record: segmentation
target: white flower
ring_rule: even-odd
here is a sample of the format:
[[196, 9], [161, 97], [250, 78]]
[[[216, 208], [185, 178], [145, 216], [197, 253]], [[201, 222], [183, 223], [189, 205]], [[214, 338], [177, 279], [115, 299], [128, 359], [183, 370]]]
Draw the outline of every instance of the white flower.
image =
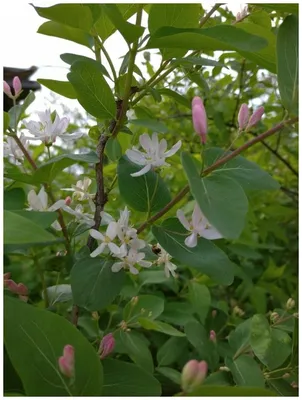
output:
[[101, 241], [101, 243], [90, 255], [91, 257], [95, 257], [103, 252], [107, 245], [111, 252], [115, 254], [119, 254], [120, 250], [118, 246], [112, 242], [115, 238], [117, 235], [116, 222], [110, 222], [107, 228], [105, 235], [94, 229], [89, 230], [91, 236], [95, 239], [99, 241]]
[[197, 203], [196, 202], [193, 212], [191, 222], [186, 218], [182, 210], [177, 210], [177, 216], [182, 225], [192, 234], [185, 239], [185, 244], [189, 247], [195, 247], [197, 244], [197, 239], [198, 235], [207, 239], [212, 240], [222, 238], [222, 235], [213, 227], [209, 223], [202, 213]]
[[72, 185], [71, 184], [72, 188], [63, 188], [62, 190], [68, 191], [72, 191], [74, 192], [72, 197], [79, 201], [83, 201], [88, 200], [90, 207], [93, 213], [95, 210], [95, 206], [92, 200], [92, 198], [96, 195], [94, 194], [90, 194], [88, 191], [89, 186], [91, 185], [92, 181], [89, 177], [84, 177], [83, 181], [81, 180], [77, 181], [76, 185]]
[[67, 128], [69, 124], [69, 119], [65, 117], [60, 119], [60, 117], [56, 114], [54, 121], [52, 121], [51, 112], [49, 109], [44, 112], [37, 112], [40, 122], [34, 121], [24, 122], [25, 126], [34, 137], [27, 137], [27, 139], [34, 140], [40, 140], [46, 145], [51, 145], [55, 142], [57, 137], [66, 140], [73, 140], [81, 137], [83, 133], [77, 132], [78, 133], [69, 134], [65, 133]]
[[[29, 206], [28, 210], [41, 211], [55, 211], [66, 206], [65, 204], [65, 200], [59, 200], [52, 205], [53, 206], [48, 207], [48, 196], [43, 186], [37, 195], [34, 190], [29, 191], [27, 199], [28, 199]], [[55, 221], [51, 226], [58, 231], [62, 229], [58, 221]]]
[[84, 213], [83, 210], [83, 206], [81, 205], [77, 205], [75, 209], [76, 210], [74, 210], [68, 206], [66, 206], [62, 209], [68, 213], [76, 217], [77, 220], [82, 221], [91, 227], [94, 225], [95, 221], [94, 222], [94, 217], [92, 214]]
[[165, 265], [165, 269], [164, 269], [166, 277], [169, 278], [170, 274], [170, 272], [173, 277], [176, 277], [175, 269], [176, 271], [177, 267], [177, 266], [170, 261], [172, 257], [158, 244], [155, 246], [160, 249], [160, 254], [158, 259], [156, 263], [159, 265], [163, 264]]
[[239, 22], [245, 18], [248, 14], [248, 6], [246, 5], [244, 5], [244, 8], [241, 4], [240, 7], [240, 13], [239, 11], [236, 15], [236, 22]]
[[173, 155], [178, 151], [181, 146], [181, 141], [179, 141], [168, 151], [166, 151], [167, 147], [167, 141], [163, 138], [159, 143], [157, 133], [152, 133], [152, 140], [148, 134], [144, 134], [139, 137], [139, 141], [145, 152], [140, 151], [134, 147], [130, 150], [126, 150], [126, 154], [129, 159], [136, 164], [144, 166], [141, 170], [135, 173], [130, 175], [134, 177], [140, 176], [147, 173], [152, 167], [169, 166], [170, 164], [166, 163], [165, 159]]
[[149, 268], [152, 264], [152, 262], [142, 260], [145, 258], [145, 254], [142, 252], [137, 252], [134, 248], [130, 248], [128, 252], [127, 247], [124, 243], [119, 250], [119, 251], [114, 253], [114, 256], [122, 260], [122, 261], [114, 263], [111, 268], [113, 272], [119, 272], [122, 268], [127, 269], [129, 269], [132, 274], [137, 274], [140, 272], [133, 265], [137, 264], [145, 268]]
[[127, 244], [132, 248], [136, 250], [142, 249], [146, 246], [145, 242], [142, 240], [137, 238], [137, 230], [129, 226], [129, 220], [130, 212], [126, 206], [124, 210], [122, 212], [120, 209], [120, 217], [118, 221], [117, 222], [117, 234], [122, 243], [123, 244]]
[[[4, 156], [5, 157], [9, 157], [11, 156], [16, 164], [19, 162], [23, 161], [24, 157], [24, 155], [22, 151], [15, 140], [11, 137], [7, 137], [5, 142], [3, 142], [4, 150], [3, 148]], [[25, 148], [27, 149], [28, 145], [28, 143], [25, 137], [21, 134], [19, 139]]]

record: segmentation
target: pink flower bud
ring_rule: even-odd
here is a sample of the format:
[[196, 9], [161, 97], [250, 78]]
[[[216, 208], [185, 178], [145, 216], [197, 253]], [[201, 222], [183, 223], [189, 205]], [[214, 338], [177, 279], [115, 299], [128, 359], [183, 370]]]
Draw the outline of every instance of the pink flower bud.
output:
[[6, 95], [11, 98], [15, 97], [12, 94], [11, 89], [9, 85], [6, 81], [3, 81], [3, 90]]
[[11, 275], [11, 273], [9, 272], [6, 273], [5, 272], [3, 276], [4, 280], [4, 286], [6, 286], [6, 281], [10, 279]]
[[195, 96], [192, 101], [192, 116], [193, 124], [195, 131], [201, 138], [201, 142], [204, 144], [206, 143], [207, 127], [207, 118], [205, 109], [201, 98], [197, 96]]
[[17, 98], [20, 94], [22, 90], [22, 85], [20, 80], [18, 76], [15, 76], [13, 79], [13, 85], [14, 93], [14, 97]]
[[22, 283], [16, 284], [13, 280], [9, 279], [5, 281], [5, 285], [12, 293], [20, 295], [26, 295], [28, 294], [28, 290], [26, 286]]
[[258, 123], [261, 119], [264, 112], [264, 108], [265, 107], [261, 106], [253, 113], [248, 122], [248, 124], [246, 128], [246, 132], [247, 131], [252, 127]]
[[74, 366], [75, 362], [74, 355], [74, 347], [70, 345], [66, 345], [63, 350], [63, 356], [60, 357], [58, 361], [59, 368], [62, 374], [69, 378], [75, 377], [74, 376]]
[[249, 119], [249, 110], [247, 104], [242, 104], [239, 111], [238, 116], [239, 131], [240, 130], [244, 130], [246, 127], [248, 123]]
[[70, 196], [69, 196], [65, 198], [65, 204], [68, 206], [71, 204], [72, 200]]
[[115, 340], [112, 333], [110, 333], [103, 337], [103, 338], [100, 344], [98, 353], [100, 354], [100, 358], [103, 359], [109, 355], [113, 350], [115, 345]]
[[182, 388], [185, 393], [189, 393], [191, 392], [202, 384], [207, 374], [208, 367], [206, 362], [204, 361], [199, 362], [196, 360], [190, 360], [184, 367], [182, 371], [181, 380], [181, 384]]
[[216, 333], [213, 329], [212, 331], [211, 329], [209, 337], [210, 341], [214, 342], [215, 344], [216, 342]]

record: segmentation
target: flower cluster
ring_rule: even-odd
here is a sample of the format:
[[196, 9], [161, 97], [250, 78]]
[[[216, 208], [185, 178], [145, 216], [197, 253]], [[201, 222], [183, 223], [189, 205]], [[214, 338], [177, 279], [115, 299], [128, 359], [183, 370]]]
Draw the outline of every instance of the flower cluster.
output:
[[14, 95], [12, 94], [10, 85], [5, 81], [3, 81], [3, 90], [6, 95], [10, 98], [14, 100], [15, 100], [19, 97], [22, 92], [22, 85], [20, 80], [18, 76], [16, 76], [13, 78], [12, 87], [13, 85]]
[[222, 238], [222, 236], [217, 230], [217, 229], [210, 225], [208, 221], [200, 209], [197, 203], [196, 203], [193, 211], [192, 216], [190, 221], [186, 218], [182, 210], [177, 210], [177, 216], [182, 225], [191, 233], [185, 240], [186, 246], [191, 247], [196, 247], [197, 243], [198, 236], [205, 238], [209, 240], [213, 240]]
[[256, 109], [254, 113], [250, 116], [249, 111], [247, 104], [242, 104], [239, 111], [238, 116], [239, 131], [247, 131], [258, 123], [261, 119], [264, 112], [264, 107], [260, 107]]
[[132, 148], [132, 150], [127, 150], [126, 153], [127, 157], [134, 163], [144, 167], [139, 171], [130, 175], [136, 177], [143, 175], [150, 171], [152, 167], [153, 168], [164, 166], [169, 166], [165, 159], [175, 154], [181, 147], [181, 143], [180, 139], [168, 152], [167, 149], [167, 142], [164, 138], [159, 142], [157, 133], [153, 133], [151, 139], [148, 134], [144, 134], [140, 135], [139, 140], [141, 146], [145, 152], [140, 151], [135, 147]]
[[[4, 148], [4, 157], [11, 157], [13, 162], [16, 164], [22, 163], [24, 159], [24, 155], [22, 151], [16, 141], [13, 137], [8, 136], [6, 139], [6, 142], [3, 142]], [[21, 134], [19, 138], [20, 141], [25, 149], [27, 150], [28, 146], [28, 142], [26, 138], [25, 138], [23, 134]]]

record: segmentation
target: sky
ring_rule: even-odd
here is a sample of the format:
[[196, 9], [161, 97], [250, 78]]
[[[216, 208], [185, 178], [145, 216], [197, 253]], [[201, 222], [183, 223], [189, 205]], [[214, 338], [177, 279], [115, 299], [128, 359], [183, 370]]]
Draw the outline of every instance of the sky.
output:
[[[2, 37], [9, 34], [9, 39], [2, 42], [2, 62], [5, 67], [28, 68], [34, 65], [38, 67], [38, 71], [30, 79], [35, 80], [39, 78], [61, 80], [67, 80], [66, 76], [69, 71], [69, 66], [60, 59], [60, 54], [65, 53], [73, 53], [91, 57], [93, 52], [84, 46], [65, 40], [44, 35], [37, 33], [39, 27], [45, 20], [38, 15], [33, 7], [28, 2], [21, 0], [6, 1], [2, 6], [2, 22], [1, 20]], [[115, 66], [119, 68], [121, 61], [120, 57], [124, 55], [127, 51], [127, 46], [124, 40], [119, 33], [116, 33], [106, 40], [105, 45], [109, 52]], [[49, 91], [46, 87], [42, 87], [42, 91], [36, 92], [36, 100], [27, 111], [42, 110], [48, 105]], [[33, 1], [34, 6], [48, 7], [61, 2], [59, 1], [38, 1]], [[61, 98], [68, 107], [82, 109], [77, 101], [64, 98]], [[231, 2], [227, 5], [234, 13], [238, 12], [241, 4], [237, 2]], [[151, 62], [156, 68], [159, 65], [160, 57], [156, 55], [152, 55]], [[205, 8], [209, 8], [216, 3], [207, 1], [202, 3]], [[137, 57], [138, 64], [144, 60], [141, 52]], [[147, 26], [147, 15], [145, 14], [142, 22], [145, 27]], [[65, 1], [63, 3], [76, 3], [76, 1]], [[105, 67], [107, 67], [106, 60], [102, 60]], [[130, 18], [129, 22], [134, 22]]]

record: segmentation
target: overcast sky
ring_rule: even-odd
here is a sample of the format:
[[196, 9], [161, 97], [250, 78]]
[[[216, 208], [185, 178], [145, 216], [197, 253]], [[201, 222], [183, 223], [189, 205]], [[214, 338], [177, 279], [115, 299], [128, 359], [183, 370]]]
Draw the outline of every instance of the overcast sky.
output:
[[[72, 42], [61, 39], [39, 34], [37, 32], [40, 25], [47, 20], [40, 17], [32, 6], [25, 1], [21, 0], [16, 1], [6, 1], [2, 6], [2, 32], [2, 36], [7, 35], [10, 37], [2, 42], [3, 65], [9, 67], [24, 68], [28, 68], [34, 65], [40, 69], [33, 75], [32, 79], [44, 78], [62, 80], [67, 80], [66, 76], [68, 72], [68, 65], [63, 62], [60, 58], [60, 54], [68, 52], [92, 57], [92, 51], [85, 47]], [[116, 67], [120, 66], [121, 60], [118, 58], [122, 56], [127, 52], [127, 46], [124, 40], [118, 32], [106, 40], [105, 44]], [[37, 99], [35, 103], [31, 106], [31, 109], [42, 110], [48, 102], [44, 99], [49, 95], [49, 90], [43, 87], [41, 91], [36, 95]], [[45, 7], [60, 3], [60, 1], [44, 1], [33, 1], [33, 5]], [[239, 9], [241, 3], [235, 2], [231, 2], [227, 5], [235, 14]], [[64, 98], [64, 103], [71, 107], [80, 107], [77, 101]], [[160, 60], [160, 56], [153, 56], [151, 61], [153, 65], [157, 66]], [[208, 1], [202, 3], [205, 8], [211, 7], [214, 3]], [[143, 25], [147, 27], [147, 15], [145, 14], [143, 20]], [[138, 63], [143, 60], [143, 56], [141, 52], [137, 58]], [[65, 1], [63, 3], [76, 3], [76, 1]], [[102, 61], [107, 68], [106, 62], [102, 60]]]

